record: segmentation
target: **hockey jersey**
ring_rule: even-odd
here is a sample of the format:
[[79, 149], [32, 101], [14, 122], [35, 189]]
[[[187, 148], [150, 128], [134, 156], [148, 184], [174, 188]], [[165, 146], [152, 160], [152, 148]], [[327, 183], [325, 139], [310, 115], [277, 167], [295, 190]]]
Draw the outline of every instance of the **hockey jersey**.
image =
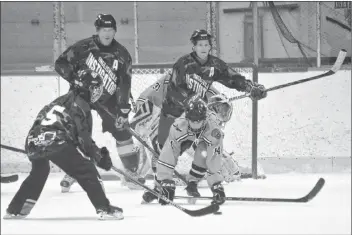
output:
[[165, 99], [163, 103], [163, 110], [168, 113], [178, 118], [184, 111], [184, 105], [188, 98], [196, 94], [198, 94], [205, 99], [206, 93], [214, 81], [218, 82], [227, 87], [235, 89], [239, 91], [245, 91], [246, 87], [245, 77], [232, 70], [225, 62], [215, 56], [209, 55], [208, 59], [203, 65], [198, 59], [194, 51], [193, 52], [182, 57], [174, 64], [172, 74]]
[[98, 148], [92, 138], [92, 119], [90, 105], [80, 97], [75, 94], [74, 91], [70, 91], [70, 92], [56, 99], [42, 109], [37, 116], [35, 121], [28, 134], [25, 145], [26, 150], [30, 159], [42, 158], [51, 152], [60, 151], [61, 148], [67, 144], [72, 144], [80, 149], [86, 155], [94, 158]]
[[157, 177], [159, 180], [172, 179], [174, 169], [177, 164], [178, 157], [181, 156], [184, 151], [191, 147], [195, 149], [199, 146], [200, 143], [205, 144], [206, 148], [204, 151], [195, 151], [195, 154], [204, 154], [201, 156], [194, 156], [194, 158], [202, 157], [207, 158], [208, 169], [213, 167], [211, 162], [215, 159], [221, 159], [223, 147], [223, 142], [224, 134], [216, 120], [216, 114], [209, 112], [207, 116], [206, 122], [199, 134], [193, 133], [189, 128], [188, 120], [183, 116], [176, 119], [170, 129], [169, 135], [161, 152], [158, 160]]
[[[67, 50], [55, 61], [55, 69], [57, 73], [71, 84], [73, 84], [73, 80], [79, 80], [79, 74], [88, 71], [89, 76], [100, 76], [104, 85], [103, 93], [98, 102], [107, 108], [112, 114], [117, 115], [117, 109], [119, 104], [127, 104], [129, 99], [131, 87], [132, 65], [132, 59], [127, 49], [120, 44], [114, 39], [110, 46], [105, 46], [100, 43], [97, 35], [92, 35], [94, 36], [82, 40], [67, 48]], [[106, 125], [105, 118], [103, 118], [103, 131], [105, 131], [115, 127]], [[98, 110], [96, 111], [102, 116]]]

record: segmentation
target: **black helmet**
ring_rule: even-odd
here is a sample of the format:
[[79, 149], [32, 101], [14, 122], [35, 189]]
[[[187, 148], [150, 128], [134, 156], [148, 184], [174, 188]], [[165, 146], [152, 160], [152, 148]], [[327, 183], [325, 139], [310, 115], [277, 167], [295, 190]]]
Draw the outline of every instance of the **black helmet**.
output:
[[211, 38], [212, 38], [211, 34], [209, 34], [206, 30], [202, 29], [197, 29], [199, 30], [195, 30], [192, 34], [191, 39], [190, 37], [191, 42], [195, 45], [198, 40], [208, 40], [211, 45]]
[[102, 28], [114, 28], [115, 32], [116, 30], [116, 22], [113, 16], [109, 14], [99, 14], [96, 19], [94, 23], [94, 24], [97, 29]]
[[207, 108], [206, 104], [203, 99], [202, 99], [197, 95], [195, 95], [187, 102], [186, 107], [185, 113], [185, 117], [191, 121], [202, 121], [206, 119]]

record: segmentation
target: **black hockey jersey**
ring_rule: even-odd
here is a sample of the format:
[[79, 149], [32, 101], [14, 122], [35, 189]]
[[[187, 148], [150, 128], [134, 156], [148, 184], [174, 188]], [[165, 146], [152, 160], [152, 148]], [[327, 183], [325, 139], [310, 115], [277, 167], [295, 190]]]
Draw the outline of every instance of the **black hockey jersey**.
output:
[[180, 58], [174, 65], [172, 74], [165, 99], [163, 103], [163, 108], [165, 112], [179, 118], [184, 110], [184, 105], [188, 98], [193, 96], [195, 94], [199, 94], [202, 98], [206, 100], [206, 93], [214, 81], [218, 82], [227, 87], [235, 89], [239, 91], [245, 91], [245, 77], [232, 70], [225, 62], [215, 56], [209, 55], [207, 61], [202, 65], [196, 56], [195, 51]]
[[25, 146], [30, 159], [34, 159], [44, 157], [49, 153], [55, 151], [59, 151], [65, 144], [72, 144], [80, 149], [87, 156], [95, 158], [98, 148], [92, 138], [92, 122], [91, 109], [88, 103], [79, 96], [74, 93], [74, 91], [71, 91], [65, 95], [59, 97], [41, 110], [37, 116], [35, 121], [28, 134]]
[[103, 81], [104, 85], [103, 93], [98, 102], [107, 108], [112, 113], [116, 115], [119, 104], [127, 104], [129, 99], [131, 87], [132, 65], [132, 59], [127, 49], [120, 44], [114, 39], [110, 46], [105, 46], [100, 43], [97, 35], [92, 35], [94, 36], [82, 40], [69, 47], [55, 62], [55, 71], [72, 85], [74, 79], [78, 79], [78, 74], [82, 71], [88, 71], [91, 76], [100, 76]]

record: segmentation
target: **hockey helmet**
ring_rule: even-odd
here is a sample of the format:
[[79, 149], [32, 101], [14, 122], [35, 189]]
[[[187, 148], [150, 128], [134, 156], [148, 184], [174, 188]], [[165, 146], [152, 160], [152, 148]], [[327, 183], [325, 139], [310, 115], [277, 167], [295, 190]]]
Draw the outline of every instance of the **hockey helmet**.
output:
[[228, 102], [228, 101], [227, 97], [223, 94], [216, 94], [218, 95], [211, 96], [209, 99], [208, 106], [207, 104], [208, 109], [215, 112], [217, 117], [220, 121], [221, 124], [223, 124], [229, 121], [231, 118], [233, 110], [233, 106], [232, 103]]
[[103, 93], [103, 89], [104, 89], [103, 85], [103, 81], [99, 75], [95, 72], [88, 69], [86, 70], [82, 70], [78, 71], [78, 77], [80, 78], [78, 82], [79, 87], [81, 87], [81, 93], [82, 91], [88, 95], [89, 99], [91, 103], [95, 103], [100, 98]]
[[102, 28], [113, 28], [116, 32], [117, 27], [116, 26], [116, 22], [113, 16], [109, 14], [99, 14], [96, 19], [94, 23], [94, 24], [97, 29]]
[[204, 100], [197, 95], [195, 95], [188, 101], [186, 105], [185, 116], [187, 119], [193, 122], [198, 122], [202, 121], [206, 119], [207, 109], [206, 102], [205, 104]]
[[211, 43], [211, 41], [212, 35], [207, 32], [206, 30], [202, 29], [197, 29], [199, 30], [195, 30], [192, 34], [191, 38], [190, 39], [194, 46], [197, 42], [197, 41], [202, 40], [208, 40], [210, 45]]

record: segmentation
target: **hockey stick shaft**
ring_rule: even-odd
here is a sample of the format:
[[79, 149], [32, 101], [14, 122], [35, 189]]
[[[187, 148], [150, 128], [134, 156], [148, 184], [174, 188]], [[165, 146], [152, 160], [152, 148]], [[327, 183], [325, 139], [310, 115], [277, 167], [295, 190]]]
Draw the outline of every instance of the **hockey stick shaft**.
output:
[[26, 154], [26, 151], [25, 150], [10, 146], [6, 145], [0, 144], [1, 148], [2, 148], [16, 152], [22, 153]]
[[130, 93], [130, 100], [132, 104], [134, 114], [135, 113], [137, 112], [137, 106], [134, 100], [132, 93]]
[[180, 206], [161, 194], [157, 192], [145, 185], [139, 182], [127, 173], [119, 169], [112, 165], [112, 169], [116, 172], [122, 175], [141, 187], [148, 191], [157, 197], [165, 201], [170, 205], [174, 206], [176, 208], [192, 216], [202, 216], [213, 213], [219, 210], [219, 206], [217, 205], [211, 205], [201, 209], [197, 210], [189, 210]]
[[[159, 154], [143, 140], [141, 136], [132, 128], [128, 126], [126, 126], [125, 129], [140, 142], [153, 154], [153, 158], [154, 160], [158, 160]], [[114, 120], [114, 118], [112, 114], [105, 108], [98, 103], [97, 103], [92, 106], [94, 106], [100, 110], [104, 111], [111, 119], [112, 120]], [[184, 183], [187, 183], [187, 180], [179, 173], [175, 170], [174, 172], [177, 177], [181, 179]]]
[[[326, 181], [322, 178], [320, 178], [317, 182], [313, 188], [308, 194], [303, 197], [294, 199], [290, 198], [272, 198], [252, 197], [226, 197], [225, 200], [228, 201], [238, 201], [257, 202], [284, 202], [301, 203], [305, 203], [309, 201], [315, 197], [320, 191], [323, 187]], [[209, 200], [213, 200], [213, 197], [196, 197], [178, 196], [173, 197], [176, 199], [184, 199]]]
[[[140, 142], [153, 154], [153, 158], [154, 160], [158, 160], [159, 159], [155, 156], [159, 156], [159, 154], [143, 140], [137, 132], [133, 129], [129, 127], [125, 128]], [[174, 172], [176, 176], [182, 180], [183, 182], [187, 184], [187, 180], [179, 173], [175, 170]]]
[[[299, 84], [318, 79], [332, 75], [336, 73], [341, 67], [346, 56], [346, 50], [342, 49], [339, 53], [337, 58], [333, 66], [329, 71], [322, 74], [303, 79], [276, 86], [266, 89], [267, 92], [276, 90], [295, 85]], [[230, 102], [248, 97], [250, 96], [249, 94], [245, 94], [243, 95], [237, 96], [230, 98], [229, 99]]]

